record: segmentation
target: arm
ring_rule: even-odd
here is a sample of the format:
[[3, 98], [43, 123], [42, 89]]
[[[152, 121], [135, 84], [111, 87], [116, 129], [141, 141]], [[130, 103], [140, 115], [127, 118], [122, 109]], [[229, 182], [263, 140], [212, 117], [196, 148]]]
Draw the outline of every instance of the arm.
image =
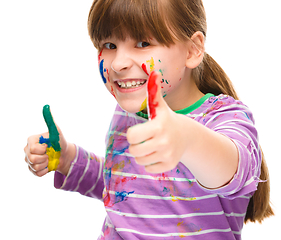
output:
[[[68, 191], [76, 191], [84, 195], [100, 199], [102, 198], [102, 192], [104, 187], [102, 175], [103, 169], [103, 163], [104, 159], [98, 157], [92, 153], [88, 153], [83, 149], [74, 145], [74, 144], [66, 142], [59, 128], [60, 135], [61, 153], [60, 160], [55, 176], [54, 183], [56, 188]], [[28, 138], [28, 142], [25, 148], [25, 155], [26, 153], [25, 161], [28, 163], [29, 169], [34, 175], [41, 177], [48, 173], [48, 157], [46, 153], [47, 145], [45, 144], [39, 144], [39, 139], [41, 135], [35, 135]], [[48, 138], [48, 133], [44, 133], [43, 136]]]
[[239, 160], [238, 153], [235, 143], [225, 136], [212, 130], [190, 118], [175, 113], [168, 107], [161, 94], [161, 89], [159, 84], [158, 89], [157, 96], [154, 96], [156, 104], [149, 103], [149, 108], [156, 106], [156, 116], [150, 121], [144, 124], [138, 125], [128, 130], [127, 135], [128, 141], [131, 145], [129, 150], [131, 154], [135, 156], [137, 163], [145, 166], [147, 171], [153, 173], [164, 172], [175, 168], [179, 161], [186, 165], [200, 183], [208, 188], [218, 188], [228, 183], [233, 177], [237, 170]]
[[[58, 188], [69, 191], [76, 191], [84, 195], [101, 199], [104, 185], [103, 184], [102, 172], [103, 164], [103, 159], [98, 157], [92, 153], [89, 153], [82, 149], [77, 147], [73, 144], [66, 141], [60, 129], [55, 124], [48, 107], [48, 115], [47, 120], [51, 119], [51, 121], [46, 121], [50, 133], [45, 133], [41, 135], [36, 135], [29, 137], [27, 145], [24, 150], [26, 154], [25, 161], [28, 163], [30, 171], [35, 175], [41, 177], [48, 173], [49, 171], [56, 170], [55, 179], [55, 187]], [[49, 148], [48, 144], [43, 144], [42, 140], [49, 140], [55, 150], [59, 152], [59, 157], [55, 159], [52, 159], [52, 155], [47, 155], [45, 151]], [[50, 169], [50, 161], [56, 161], [55, 168]], [[55, 146], [56, 142], [59, 145], [57, 150]], [[56, 137], [55, 141], [52, 140], [54, 136]], [[51, 130], [55, 128], [55, 132]]]
[[233, 141], [229, 138], [208, 128], [192, 119], [181, 115], [177, 115], [178, 121], [178, 126], [181, 126], [181, 138], [185, 149], [181, 158], [181, 162], [191, 171], [198, 181], [201, 184], [207, 188], [217, 188], [226, 185], [232, 179], [236, 172], [238, 167], [238, 151]]
[[218, 188], [228, 183], [233, 177], [237, 170], [238, 162], [238, 152], [236, 146], [229, 138], [210, 129], [192, 119], [185, 116], [177, 114], [171, 111], [158, 113], [155, 119], [144, 124], [138, 125], [130, 129], [127, 134], [128, 141], [130, 142], [130, 153], [135, 156], [137, 163], [146, 166], [146, 171], [153, 173], [165, 172], [174, 168], [181, 161], [192, 173], [199, 182], [207, 188]]
[[76, 154], [75, 158], [70, 162], [69, 169], [67, 175], [64, 175], [57, 171], [55, 174], [54, 184], [57, 189], [61, 189], [67, 191], [71, 191], [78, 192], [83, 195], [99, 199], [102, 199], [102, 194], [104, 186], [103, 179], [103, 167], [104, 159], [99, 157], [92, 153], [86, 151], [80, 147], [77, 147]]

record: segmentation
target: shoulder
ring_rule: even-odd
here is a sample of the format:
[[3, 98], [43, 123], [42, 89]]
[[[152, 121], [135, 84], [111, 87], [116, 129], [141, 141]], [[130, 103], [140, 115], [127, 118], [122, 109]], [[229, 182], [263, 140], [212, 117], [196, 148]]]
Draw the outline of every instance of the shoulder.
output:
[[239, 100], [235, 100], [233, 97], [226, 95], [221, 94], [221, 95], [211, 97], [204, 102], [200, 108], [191, 113], [191, 115], [196, 121], [200, 122], [205, 125], [209, 125], [213, 123], [217, 124], [222, 121], [244, 121], [253, 124], [255, 123], [253, 115], [251, 111], [243, 102]]

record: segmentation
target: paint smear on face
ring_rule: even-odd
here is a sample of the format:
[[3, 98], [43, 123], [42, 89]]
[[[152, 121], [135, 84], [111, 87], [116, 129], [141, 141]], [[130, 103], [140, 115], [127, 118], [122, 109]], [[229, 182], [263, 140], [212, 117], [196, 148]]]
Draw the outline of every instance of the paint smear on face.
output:
[[138, 111], [140, 111], [144, 110], [147, 106], [147, 97], [142, 104], [140, 110]]
[[156, 96], [158, 87], [156, 83], [157, 77], [157, 73], [153, 71], [150, 75], [148, 81], [147, 89], [148, 93], [148, 96], [149, 116], [151, 120], [155, 118], [156, 116], [156, 107], [158, 106], [158, 102], [155, 101]]
[[101, 54], [102, 56], [103, 49], [102, 49], [99, 54], [98, 57], [98, 61], [100, 64], [101, 58]]
[[[151, 57], [151, 59], [146, 61], [147, 64], [148, 62], [150, 69], [150, 73], [155, 70], [155, 65], [153, 57]], [[142, 66], [143, 71], [148, 75], [150, 74], [148, 73], [146, 65], [143, 63]]]
[[149, 75], [149, 72], [148, 74], [146, 66], [143, 62], [142, 67], [143, 71], [148, 75]]
[[156, 69], [154, 67], [155, 65], [153, 57], [151, 57], [151, 59], [146, 61], [150, 66], [150, 72], [154, 71]]
[[107, 81], [104, 75], [104, 72], [106, 72], [106, 69], [104, 69], [104, 58], [101, 62], [100, 60], [100, 64], [99, 68], [101, 76], [103, 80], [103, 81], [105, 85]]
[[101, 58], [103, 50], [101, 50], [98, 56], [99, 69], [101, 77], [102, 77], [104, 83], [106, 84], [107, 81], [104, 75], [104, 72], [106, 72], [106, 69], [104, 69], [104, 58], [102, 61]]

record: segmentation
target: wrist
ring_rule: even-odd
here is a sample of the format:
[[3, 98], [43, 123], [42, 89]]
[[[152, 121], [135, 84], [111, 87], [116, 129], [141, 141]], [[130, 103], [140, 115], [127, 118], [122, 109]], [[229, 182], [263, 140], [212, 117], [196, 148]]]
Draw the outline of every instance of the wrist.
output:
[[67, 176], [71, 165], [71, 162], [75, 159], [76, 155], [76, 145], [72, 143], [67, 143], [67, 146], [65, 152], [64, 150], [65, 154], [61, 157], [60, 162], [60, 164], [58, 166], [57, 171], [66, 176]]

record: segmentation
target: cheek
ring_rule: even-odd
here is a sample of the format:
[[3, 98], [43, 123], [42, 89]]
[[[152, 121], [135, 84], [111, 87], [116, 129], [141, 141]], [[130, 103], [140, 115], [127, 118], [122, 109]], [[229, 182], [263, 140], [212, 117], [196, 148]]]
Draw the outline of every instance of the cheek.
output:
[[104, 66], [104, 59], [100, 61], [99, 65], [99, 69], [101, 77], [105, 85], [107, 83], [107, 79], [106, 76], [107, 70]]
[[104, 58], [103, 54], [103, 50], [102, 49], [98, 56], [98, 65], [100, 66], [98, 66], [101, 77], [105, 85], [106, 84], [109, 82], [108, 73], [108, 67]]
[[105, 60], [103, 59], [101, 59], [101, 53], [99, 56], [99, 71], [104, 84], [111, 94], [115, 97], [115, 95], [113, 87], [110, 81], [108, 68], [107, 67], [105, 63]]
[[99, 70], [101, 77], [105, 85], [107, 81], [107, 80], [105, 76], [105, 74], [107, 71], [105, 67], [104, 66], [104, 59], [102, 59], [102, 56], [103, 50], [101, 50], [98, 56], [98, 60]]
[[155, 58], [151, 57], [151, 58], [147, 60], [143, 63], [142, 64], [141, 66], [144, 72], [148, 75], [153, 71], [156, 70], [160, 71], [159, 70], [157, 67], [156, 65], [155, 67]]
[[161, 83], [162, 93], [163, 97], [166, 97], [168, 93], [174, 90], [181, 82], [184, 76], [184, 67], [173, 66], [169, 65], [164, 66], [164, 63], [163, 65], [162, 72], [160, 71], [162, 75], [162, 79]]
[[168, 93], [172, 90], [172, 85], [170, 81], [164, 78], [162, 78], [161, 86], [162, 90], [162, 94], [164, 98], [166, 97]]

